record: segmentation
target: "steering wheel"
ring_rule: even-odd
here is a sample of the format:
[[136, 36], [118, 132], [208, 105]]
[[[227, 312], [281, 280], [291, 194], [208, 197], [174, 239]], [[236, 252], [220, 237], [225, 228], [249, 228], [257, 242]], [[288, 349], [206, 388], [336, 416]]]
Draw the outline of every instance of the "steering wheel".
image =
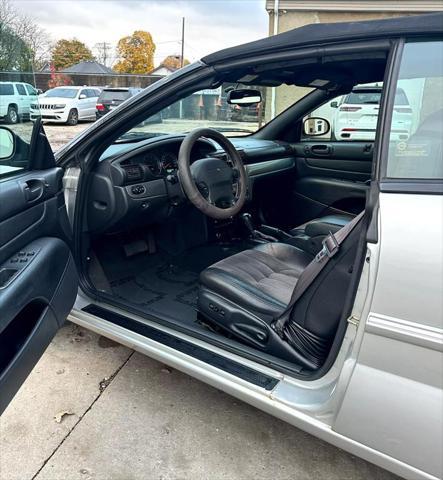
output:
[[[238, 214], [246, 201], [247, 180], [245, 168], [238, 152], [230, 141], [218, 131], [208, 128], [197, 128], [186, 135], [180, 147], [178, 158], [178, 174], [182, 188], [191, 203], [206, 215], [215, 219], [226, 219]], [[209, 157], [196, 160], [191, 164], [191, 151], [197, 140], [203, 137], [216, 141], [222, 148], [234, 166], [230, 166], [223, 158]]]

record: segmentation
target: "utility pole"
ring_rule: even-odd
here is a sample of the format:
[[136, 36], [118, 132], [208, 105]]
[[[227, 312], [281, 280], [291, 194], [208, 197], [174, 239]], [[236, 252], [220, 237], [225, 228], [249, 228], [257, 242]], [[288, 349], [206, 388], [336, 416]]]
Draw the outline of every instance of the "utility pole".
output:
[[184, 44], [185, 26], [185, 17], [182, 17], [182, 27], [181, 46], [181, 58], [180, 67], [182, 68], [184, 65]]
[[107, 66], [107, 61], [109, 57], [108, 55], [108, 51], [112, 49], [110, 43], [106, 42], [100, 42], [95, 45], [95, 49], [98, 51], [98, 55], [97, 55], [100, 62]]

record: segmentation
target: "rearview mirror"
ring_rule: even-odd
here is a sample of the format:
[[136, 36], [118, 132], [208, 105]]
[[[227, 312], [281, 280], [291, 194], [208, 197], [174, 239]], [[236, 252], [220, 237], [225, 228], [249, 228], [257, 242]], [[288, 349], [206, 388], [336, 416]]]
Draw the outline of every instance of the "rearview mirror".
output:
[[337, 101], [333, 101], [330, 103], [330, 107], [334, 108], [338, 108], [338, 103]]
[[325, 119], [317, 117], [312, 117], [304, 120], [303, 125], [304, 134], [310, 136], [318, 136], [327, 134], [330, 130], [330, 126], [329, 122]]
[[15, 148], [15, 138], [12, 132], [8, 128], [1, 126], [0, 129], [0, 160], [8, 159], [13, 155]]
[[236, 90], [232, 90], [228, 92], [227, 99], [227, 103], [233, 105], [246, 106], [250, 106], [261, 102], [262, 100], [261, 92], [259, 90], [247, 89], [238, 89]]
[[79, 99], [85, 99], [86, 97], [86, 95], [84, 94], [80, 94], [79, 97]]

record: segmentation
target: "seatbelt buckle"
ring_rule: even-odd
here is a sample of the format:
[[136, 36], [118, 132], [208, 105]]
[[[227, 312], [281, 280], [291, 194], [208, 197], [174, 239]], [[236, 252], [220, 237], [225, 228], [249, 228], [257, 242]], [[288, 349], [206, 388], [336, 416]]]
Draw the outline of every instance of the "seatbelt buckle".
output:
[[332, 258], [339, 250], [339, 245], [333, 233], [329, 231], [329, 234], [322, 242], [323, 247], [320, 251], [315, 257], [315, 262], [321, 262], [324, 257]]

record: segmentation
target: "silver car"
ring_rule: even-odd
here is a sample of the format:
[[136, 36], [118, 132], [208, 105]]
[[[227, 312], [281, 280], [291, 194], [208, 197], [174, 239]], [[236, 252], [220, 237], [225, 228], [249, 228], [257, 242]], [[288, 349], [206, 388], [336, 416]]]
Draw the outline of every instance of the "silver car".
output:
[[[154, 84], [109, 113], [53, 155], [38, 119], [32, 137], [22, 128], [0, 126], [0, 407], [3, 411], [66, 318], [193, 376], [337, 446], [411, 480], [442, 478], [443, 392], [443, 158], [443, 14], [376, 21], [312, 25], [209, 55]], [[361, 85], [384, 82], [377, 119], [375, 141], [333, 141], [330, 119], [320, 116], [321, 107]], [[409, 138], [399, 139], [392, 121], [399, 88], [406, 94], [412, 113]], [[249, 121], [236, 121], [222, 112], [256, 105], [261, 114]], [[163, 122], [148, 121], [159, 114]]]

